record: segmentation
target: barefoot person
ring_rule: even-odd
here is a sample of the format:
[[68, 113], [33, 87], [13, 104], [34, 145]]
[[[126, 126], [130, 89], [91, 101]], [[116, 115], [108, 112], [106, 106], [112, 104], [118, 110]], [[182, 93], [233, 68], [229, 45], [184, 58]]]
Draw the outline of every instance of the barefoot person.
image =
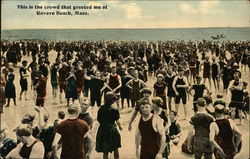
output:
[[167, 85], [167, 89], [168, 103], [168, 110], [171, 111], [173, 109], [172, 104], [172, 99], [176, 98], [175, 97], [175, 93], [172, 86], [173, 84], [174, 79], [175, 77], [175, 73], [173, 71], [172, 67], [169, 67], [167, 71], [166, 78], [165, 76], [165, 81]]
[[65, 83], [67, 83], [66, 88], [66, 92], [67, 106], [69, 106], [70, 98], [71, 100], [72, 98], [73, 104], [75, 100], [78, 99], [77, 84], [77, 80], [74, 74], [74, 70], [72, 69], [69, 74], [67, 78], [66, 79], [67, 82]]
[[204, 82], [202, 83], [206, 83], [207, 78], [208, 79], [209, 85], [210, 90], [211, 88], [211, 64], [209, 60], [209, 58], [210, 57], [206, 56], [204, 63], [201, 64], [200, 67], [203, 65], [203, 76]]
[[75, 74], [76, 80], [77, 82], [76, 83], [78, 96], [78, 100], [80, 101], [81, 93], [84, 93], [84, 87], [83, 89], [84, 83], [84, 70], [83, 70], [81, 65], [79, 64], [78, 63], [76, 67], [77, 67]]
[[127, 71], [125, 67], [122, 67], [121, 79], [122, 83], [121, 90], [121, 101], [122, 109], [124, 108], [125, 98], [127, 102], [127, 106], [129, 109], [130, 105], [130, 101], [131, 91], [126, 85], [128, 82], [129, 81], [133, 78], [128, 72], [128, 68]]
[[188, 87], [188, 83], [187, 79], [184, 75], [184, 70], [181, 68], [179, 68], [178, 71], [178, 75], [175, 77], [172, 85], [173, 89], [175, 92], [176, 97], [175, 98], [175, 107], [176, 107], [175, 111], [178, 113], [180, 101], [182, 98], [182, 101], [184, 109], [185, 118], [187, 121], [187, 110], [186, 106], [187, 100], [187, 95], [186, 90]]
[[27, 61], [26, 60], [22, 61], [22, 66], [19, 70], [20, 74], [20, 81], [21, 89], [19, 101], [20, 100], [22, 99], [23, 92], [24, 93], [25, 99], [26, 100], [27, 100], [27, 96], [28, 84], [27, 78], [29, 75], [27, 73], [27, 67], [26, 69], [27, 65]]
[[66, 70], [67, 64], [65, 63], [64, 62], [58, 72], [59, 74], [59, 79], [58, 77], [60, 92], [60, 96], [59, 94], [60, 99], [60, 103], [62, 103], [62, 95], [63, 91], [65, 94], [66, 90], [66, 76], [67, 72]]
[[214, 85], [216, 91], [219, 90], [219, 65], [216, 61], [216, 58], [214, 57], [212, 57], [212, 63], [211, 68], [212, 72], [211, 70], [212, 78]]
[[56, 98], [57, 97], [58, 83], [58, 66], [55, 62], [55, 64], [53, 64], [50, 71], [51, 75], [51, 79], [52, 93], [53, 98]]
[[43, 107], [44, 105], [45, 100], [46, 92], [47, 79], [44, 77], [42, 72], [39, 72], [38, 76], [39, 78], [37, 83], [34, 87], [34, 90], [35, 88], [37, 92], [36, 105], [36, 106], [40, 106]]
[[164, 125], [163, 127], [163, 122], [159, 117], [158, 115], [155, 115], [151, 113], [151, 107], [150, 103], [146, 100], [143, 100], [145, 101], [141, 103], [140, 110], [142, 115], [140, 119], [138, 128], [136, 132], [135, 140], [136, 144], [136, 155], [137, 159], [161, 159], [163, 151], [164, 151], [166, 139]]
[[141, 98], [140, 93], [141, 89], [143, 89], [146, 85], [141, 79], [140, 80], [138, 76], [138, 72], [136, 69], [133, 74], [133, 79], [132, 79], [126, 83], [126, 85], [130, 90], [130, 98], [132, 106], [132, 107], [136, 107], [135, 106], [140, 99]]

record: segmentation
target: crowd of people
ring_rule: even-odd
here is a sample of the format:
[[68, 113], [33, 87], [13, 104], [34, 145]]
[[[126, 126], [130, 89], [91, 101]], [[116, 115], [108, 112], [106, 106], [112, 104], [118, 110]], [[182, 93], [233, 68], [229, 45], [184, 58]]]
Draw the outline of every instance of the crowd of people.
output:
[[[11, 107], [11, 98], [15, 106], [19, 104], [16, 100], [16, 80], [15, 70], [19, 70], [19, 78], [20, 90], [19, 100], [30, 100], [27, 95], [28, 87], [32, 90], [32, 95], [35, 105], [36, 116], [26, 114], [20, 123], [14, 131], [17, 137], [14, 141], [6, 136], [7, 126], [1, 126], [0, 135], [1, 146], [0, 153], [1, 158], [68, 158], [90, 158], [94, 149], [98, 152], [103, 153], [103, 159], [109, 159], [109, 153], [113, 151], [115, 159], [121, 158], [118, 151], [122, 146], [120, 132], [123, 128], [120, 119], [120, 111], [132, 109], [132, 115], [127, 129], [131, 132], [133, 123], [139, 111], [140, 117], [135, 136], [136, 159], [167, 159], [171, 151], [171, 144], [178, 145], [181, 139], [182, 130], [180, 122], [182, 114], [179, 110], [181, 104], [185, 113], [183, 119], [191, 123], [186, 141], [182, 145], [182, 153], [194, 154], [195, 159], [200, 159], [204, 155], [206, 159], [211, 159], [214, 153], [215, 159], [233, 159], [236, 154], [240, 152], [242, 142], [241, 138], [242, 134], [236, 123], [238, 118], [240, 126], [244, 124], [244, 120], [248, 118], [249, 108], [249, 101], [248, 82], [241, 77], [249, 73], [250, 65], [250, 43], [246, 41], [227, 41], [222, 43], [204, 40], [202, 41], [160, 41], [156, 42], [136, 41], [14, 41], [1, 41], [1, 95], [0, 104], [2, 113], [8, 113], [4, 107]], [[63, 111], [58, 111], [58, 117], [52, 125], [48, 122], [50, 112], [47, 109], [46, 96], [49, 91], [48, 84], [51, 84], [53, 101], [53, 105], [64, 103], [64, 95], [66, 99], [67, 117]], [[89, 113], [88, 108], [98, 106], [97, 116], [93, 116]], [[96, 135], [91, 129], [96, 118], [99, 125]], [[38, 125], [33, 124], [34, 118], [38, 118]], [[226, 98], [230, 92], [230, 99]], [[192, 116], [187, 112], [192, 112]]]

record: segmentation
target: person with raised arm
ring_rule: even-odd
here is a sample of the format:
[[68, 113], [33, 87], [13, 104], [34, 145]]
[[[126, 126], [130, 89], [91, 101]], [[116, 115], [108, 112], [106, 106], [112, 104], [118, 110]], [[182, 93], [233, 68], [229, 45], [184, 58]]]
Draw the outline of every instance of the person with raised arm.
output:
[[22, 142], [18, 144], [16, 148], [11, 151], [6, 157], [7, 158], [23, 158], [28, 159], [39, 158], [43, 158], [44, 154], [44, 148], [43, 144], [40, 140], [33, 137], [32, 134], [32, 128], [30, 124], [23, 124], [19, 126], [15, 129], [15, 132], [18, 140]]

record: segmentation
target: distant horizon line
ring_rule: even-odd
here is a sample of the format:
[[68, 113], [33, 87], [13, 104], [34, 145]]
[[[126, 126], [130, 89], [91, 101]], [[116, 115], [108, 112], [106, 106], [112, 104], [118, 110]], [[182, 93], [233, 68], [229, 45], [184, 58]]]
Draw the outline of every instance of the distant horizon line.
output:
[[250, 26], [243, 26], [241, 27], [190, 27], [184, 28], [186, 27], [180, 28], [182, 27], [170, 28], [28, 28], [20, 29], [22, 28], [12, 29], [1, 29], [1, 31], [16, 30], [75, 30], [73, 29], [77, 30], [81, 30], [79, 29], [83, 30], [85, 29], [86, 30], [90, 30], [94, 29], [96, 30], [100, 29], [98, 30], [111, 29], [118, 29], [116, 30], [123, 29], [202, 29], [217, 28], [250, 28]]

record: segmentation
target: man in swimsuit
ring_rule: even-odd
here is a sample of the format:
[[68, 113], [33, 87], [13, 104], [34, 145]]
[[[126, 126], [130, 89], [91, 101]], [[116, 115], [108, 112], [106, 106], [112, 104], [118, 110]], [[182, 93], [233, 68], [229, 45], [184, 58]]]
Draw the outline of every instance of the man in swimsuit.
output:
[[179, 106], [180, 102], [180, 99], [182, 99], [182, 101], [184, 109], [185, 116], [185, 120], [187, 120], [187, 110], [186, 106], [187, 98], [186, 90], [188, 87], [188, 83], [187, 79], [184, 75], [184, 71], [183, 68], [180, 67], [178, 70], [178, 72], [179, 74], [175, 77], [172, 85], [173, 89], [175, 92], [176, 97], [175, 100], [175, 107], [176, 107], [175, 111], [178, 113]]
[[234, 80], [230, 82], [229, 89], [230, 90], [232, 95], [231, 97], [231, 101], [229, 105], [229, 107], [231, 110], [231, 117], [234, 121], [236, 113], [236, 109], [238, 109], [239, 113], [240, 124], [243, 124], [242, 115], [242, 111], [244, 108], [244, 93], [243, 93], [245, 88], [244, 87], [243, 82], [240, 78], [241, 75], [240, 72], [236, 72], [234, 75]]
[[80, 105], [76, 103], [73, 103], [68, 109], [68, 115], [69, 113], [68, 119], [65, 120], [60, 123], [57, 127], [56, 134], [52, 145], [54, 150], [54, 156], [57, 156], [57, 145], [59, 140], [61, 139], [62, 143], [62, 150], [60, 159], [61, 158], [70, 158], [75, 159], [80, 158], [84, 158], [86, 155], [84, 151], [84, 147], [83, 145], [85, 136], [89, 130], [89, 125], [84, 121], [78, 118], [78, 116], [80, 112]]
[[212, 159], [212, 155], [214, 151], [214, 147], [215, 148], [221, 156], [225, 156], [224, 152], [216, 142], [214, 139], [217, 134], [219, 133], [219, 129], [215, 122], [215, 119], [211, 115], [206, 112], [206, 107], [205, 109], [206, 102], [204, 98], [199, 98], [197, 102], [197, 113], [193, 116], [191, 117], [187, 143], [188, 151], [192, 152], [191, 147], [191, 141], [193, 137], [194, 139], [194, 150], [193, 150], [195, 157], [195, 159], [201, 159], [204, 154], [205, 159]]
[[39, 77], [38, 82], [34, 87], [35, 90], [36, 88], [37, 92], [36, 105], [38, 106], [42, 106], [43, 108], [45, 100], [46, 92], [47, 78], [44, 77], [41, 71], [39, 74]]
[[[158, 115], [155, 115], [151, 113], [152, 108], [151, 107], [150, 103], [146, 100], [142, 103], [141, 102], [140, 110], [142, 114], [137, 131], [136, 132], [135, 140], [136, 144], [136, 155], [137, 159], [161, 159], [163, 151], [164, 151], [166, 138], [165, 134], [165, 130], [164, 128], [162, 119], [160, 119]], [[139, 150], [140, 147], [140, 152]]]
[[[229, 159], [233, 159], [236, 154], [239, 153], [239, 146], [242, 140], [242, 135], [239, 129], [236, 125], [233, 120], [229, 119], [228, 118], [224, 116], [225, 108], [225, 106], [219, 104], [215, 106], [215, 111], [216, 121], [215, 121], [219, 129], [219, 133], [215, 138], [215, 140], [218, 144], [223, 150], [227, 157], [225, 158]], [[215, 152], [216, 159], [221, 159], [221, 157]]]

